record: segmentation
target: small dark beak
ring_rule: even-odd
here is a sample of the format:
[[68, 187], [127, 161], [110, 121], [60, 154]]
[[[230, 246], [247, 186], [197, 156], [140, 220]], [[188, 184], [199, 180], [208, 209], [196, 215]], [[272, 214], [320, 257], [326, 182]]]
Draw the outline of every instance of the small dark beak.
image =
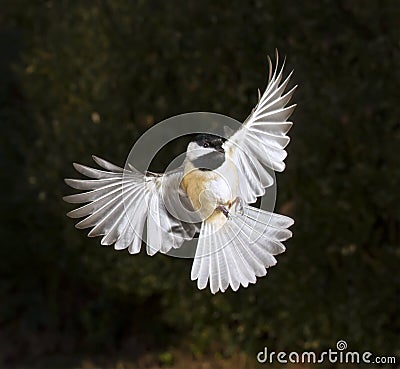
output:
[[221, 146], [217, 146], [216, 149], [217, 151], [223, 154], [225, 153], [224, 148]]

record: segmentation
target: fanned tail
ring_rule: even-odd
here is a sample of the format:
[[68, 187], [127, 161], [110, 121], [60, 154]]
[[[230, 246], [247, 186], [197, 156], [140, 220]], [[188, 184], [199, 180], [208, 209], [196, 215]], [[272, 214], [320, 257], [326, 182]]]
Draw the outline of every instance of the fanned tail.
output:
[[292, 233], [288, 229], [294, 222], [291, 218], [245, 205], [242, 212], [231, 213], [228, 219], [224, 219], [224, 215], [220, 214], [217, 220], [206, 220], [203, 224], [201, 229], [195, 258], [192, 266], [191, 279], [197, 280], [198, 289], [204, 289], [209, 282], [212, 294], [219, 291], [223, 292], [230, 286], [235, 291], [241, 286], [246, 287], [251, 283], [255, 283], [257, 277], [265, 276], [268, 268], [276, 264], [276, 260], [274, 256], [285, 251], [285, 246], [281, 243], [291, 237]]

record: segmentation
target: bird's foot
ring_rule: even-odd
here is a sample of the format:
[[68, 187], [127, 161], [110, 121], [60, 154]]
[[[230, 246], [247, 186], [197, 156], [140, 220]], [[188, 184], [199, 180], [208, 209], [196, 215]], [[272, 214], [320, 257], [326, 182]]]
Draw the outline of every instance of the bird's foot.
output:
[[242, 199], [240, 197], [236, 197], [233, 201], [231, 205], [232, 206], [234, 206], [235, 212], [237, 212], [241, 214], [242, 215], [244, 214], [244, 210], [243, 203]]
[[224, 206], [222, 205], [218, 205], [220, 206], [217, 206], [216, 210], [220, 211], [223, 215], [224, 214], [227, 219], [229, 219], [229, 213], [228, 209]]

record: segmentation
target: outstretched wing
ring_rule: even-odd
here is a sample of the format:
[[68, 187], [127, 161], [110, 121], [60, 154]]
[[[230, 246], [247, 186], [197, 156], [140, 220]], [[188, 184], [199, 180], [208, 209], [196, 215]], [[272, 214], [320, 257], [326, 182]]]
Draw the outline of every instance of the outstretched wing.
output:
[[93, 156], [94, 161], [103, 169], [96, 169], [74, 163], [75, 170], [92, 179], [66, 179], [65, 182], [71, 187], [85, 192], [64, 197], [65, 201], [72, 203], [88, 203], [66, 214], [72, 218], [85, 218], [75, 225], [79, 229], [93, 227], [89, 233], [89, 237], [102, 236], [101, 245], [110, 245], [115, 243], [114, 247], [119, 250], [127, 248], [131, 254], [140, 252], [144, 231], [147, 230], [146, 241], [148, 254], [152, 255], [159, 251], [165, 253], [171, 249], [180, 247], [184, 240], [192, 239], [196, 231], [195, 225], [180, 220], [171, 215], [165, 206], [164, 201], [169, 192], [178, 191], [182, 171], [177, 171], [163, 175], [143, 174], [132, 167], [128, 170], [119, 167], [97, 157]]
[[267, 170], [283, 171], [285, 167], [284, 160], [287, 155], [285, 148], [291, 139], [286, 135], [293, 123], [287, 120], [293, 112], [296, 105], [286, 106], [291, 98], [296, 86], [286, 93], [284, 92], [292, 73], [282, 82], [284, 63], [278, 73], [278, 54], [276, 54], [276, 65], [274, 69], [269, 57], [269, 77], [268, 84], [258, 103], [240, 129], [236, 132], [225, 142], [224, 147], [229, 158], [234, 161], [240, 173], [239, 188], [239, 195], [246, 203], [253, 203], [257, 198], [265, 193], [265, 188], [273, 185], [273, 179]]

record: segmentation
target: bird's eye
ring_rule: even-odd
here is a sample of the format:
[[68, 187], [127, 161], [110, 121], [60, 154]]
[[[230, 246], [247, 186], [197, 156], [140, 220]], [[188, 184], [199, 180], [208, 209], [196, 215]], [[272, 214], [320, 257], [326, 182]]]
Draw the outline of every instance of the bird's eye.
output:
[[203, 144], [204, 149], [205, 148], [208, 148], [209, 146], [209, 142], [208, 144], [207, 142]]

